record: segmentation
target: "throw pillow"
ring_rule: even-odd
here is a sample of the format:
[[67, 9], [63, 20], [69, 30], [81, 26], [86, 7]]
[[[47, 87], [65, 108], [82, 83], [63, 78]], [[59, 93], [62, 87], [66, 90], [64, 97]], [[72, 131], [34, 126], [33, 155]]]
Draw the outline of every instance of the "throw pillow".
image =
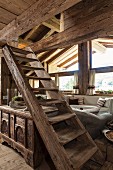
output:
[[83, 105], [84, 103], [84, 99], [85, 98], [82, 97], [78, 98], [78, 101], [79, 105]]
[[69, 99], [69, 105], [78, 105], [79, 103], [78, 104], [78, 99], [77, 98], [75, 99]]
[[112, 97], [110, 98], [105, 98], [106, 102], [105, 103], [105, 107], [109, 108], [110, 106], [111, 99], [113, 99]]
[[106, 101], [105, 99], [101, 98], [99, 98], [97, 102], [97, 107], [103, 107]]

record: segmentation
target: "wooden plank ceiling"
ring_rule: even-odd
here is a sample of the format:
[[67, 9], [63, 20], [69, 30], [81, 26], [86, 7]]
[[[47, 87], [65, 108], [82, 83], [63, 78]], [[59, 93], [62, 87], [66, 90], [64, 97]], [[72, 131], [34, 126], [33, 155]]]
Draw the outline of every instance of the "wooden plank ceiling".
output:
[[34, 2], [36, 2], [36, 0], [23, 0], [25, 1], [21, 0], [0, 0], [0, 30], [1, 30], [8, 24], [12, 21], [18, 16], [22, 13], [32, 5], [33, 5]]

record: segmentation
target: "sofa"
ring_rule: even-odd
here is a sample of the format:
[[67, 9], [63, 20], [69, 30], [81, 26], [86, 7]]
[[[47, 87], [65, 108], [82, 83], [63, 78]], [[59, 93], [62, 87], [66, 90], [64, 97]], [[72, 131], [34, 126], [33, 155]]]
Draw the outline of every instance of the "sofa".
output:
[[[105, 127], [107, 122], [111, 121], [113, 118], [113, 98], [111, 97], [95, 96], [77, 95], [66, 95], [65, 98], [68, 103], [69, 101], [69, 99], [76, 99], [74, 98], [82, 99], [83, 103], [78, 104], [80, 105], [72, 104], [70, 105], [72, 109], [76, 114], [83, 124], [92, 137], [94, 139], [98, 137], [101, 133], [102, 131]], [[106, 101], [103, 107], [97, 107], [97, 103], [99, 99], [100, 98], [105, 99]]]

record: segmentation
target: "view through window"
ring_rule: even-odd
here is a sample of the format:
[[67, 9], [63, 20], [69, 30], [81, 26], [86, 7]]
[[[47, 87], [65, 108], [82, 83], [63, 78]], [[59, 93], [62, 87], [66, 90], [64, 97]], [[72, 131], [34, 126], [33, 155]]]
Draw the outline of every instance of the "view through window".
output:
[[73, 90], [74, 80], [74, 76], [65, 76], [63, 77], [59, 77], [59, 89], [62, 90]]
[[113, 48], [107, 48], [105, 53], [101, 53], [97, 52], [99, 53], [94, 53], [92, 56], [92, 68], [105, 67], [109, 66], [113, 66]]
[[98, 91], [98, 90], [101, 91], [110, 91], [108, 92], [113, 91], [113, 72], [108, 72], [110, 73], [97, 73], [95, 76], [95, 90]]

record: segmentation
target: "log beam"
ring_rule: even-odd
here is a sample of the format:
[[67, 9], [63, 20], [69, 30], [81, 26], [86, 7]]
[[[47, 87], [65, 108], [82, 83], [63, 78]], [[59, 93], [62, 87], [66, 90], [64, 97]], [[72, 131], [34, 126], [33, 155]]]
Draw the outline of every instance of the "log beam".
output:
[[79, 54], [76, 54], [71, 57], [67, 59], [63, 62], [62, 63], [57, 65], [57, 67], [64, 67], [62, 66], [66, 67], [63, 65], [65, 65], [71, 61], [72, 60], [76, 59], [78, 55]]
[[76, 4], [82, 0], [79, 0], [45, 0], [39, 0], [35, 3], [28, 9], [20, 15], [14, 20], [5, 27], [0, 31], [0, 40], [10, 40], [17, 39], [17, 37], [28, 31], [34, 27], [51, 18], [51, 17], [56, 15]]
[[65, 49], [64, 49], [54, 56], [49, 60], [48, 61], [47, 60], [48, 64], [50, 64], [56, 59], [62, 55], [71, 48], [67, 48]]
[[53, 18], [46, 21], [42, 23], [43, 25], [57, 32], [60, 32], [60, 20], [56, 19], [58, 18], [53, 17]]
[[[109, 1], [105, 0], [95, 1], [89, 0], [85, 0], [87, 1], [83, 1], [76, 5], [65, 11], [65, 31], [62, 32], [52, 36], [45, 40], [43, 40], [39, 42], [37, 42], [31, 46], [32, 50], [36, 52], [41, 51], [53, 49], [58, 48], [64, 48], [85, 42], [89, 40], [95, 39], [99, 37], [105, 37], [113, 34], [113, 1], [111, 0]], [[87, 14], [86, 12], [87, 10]]]

